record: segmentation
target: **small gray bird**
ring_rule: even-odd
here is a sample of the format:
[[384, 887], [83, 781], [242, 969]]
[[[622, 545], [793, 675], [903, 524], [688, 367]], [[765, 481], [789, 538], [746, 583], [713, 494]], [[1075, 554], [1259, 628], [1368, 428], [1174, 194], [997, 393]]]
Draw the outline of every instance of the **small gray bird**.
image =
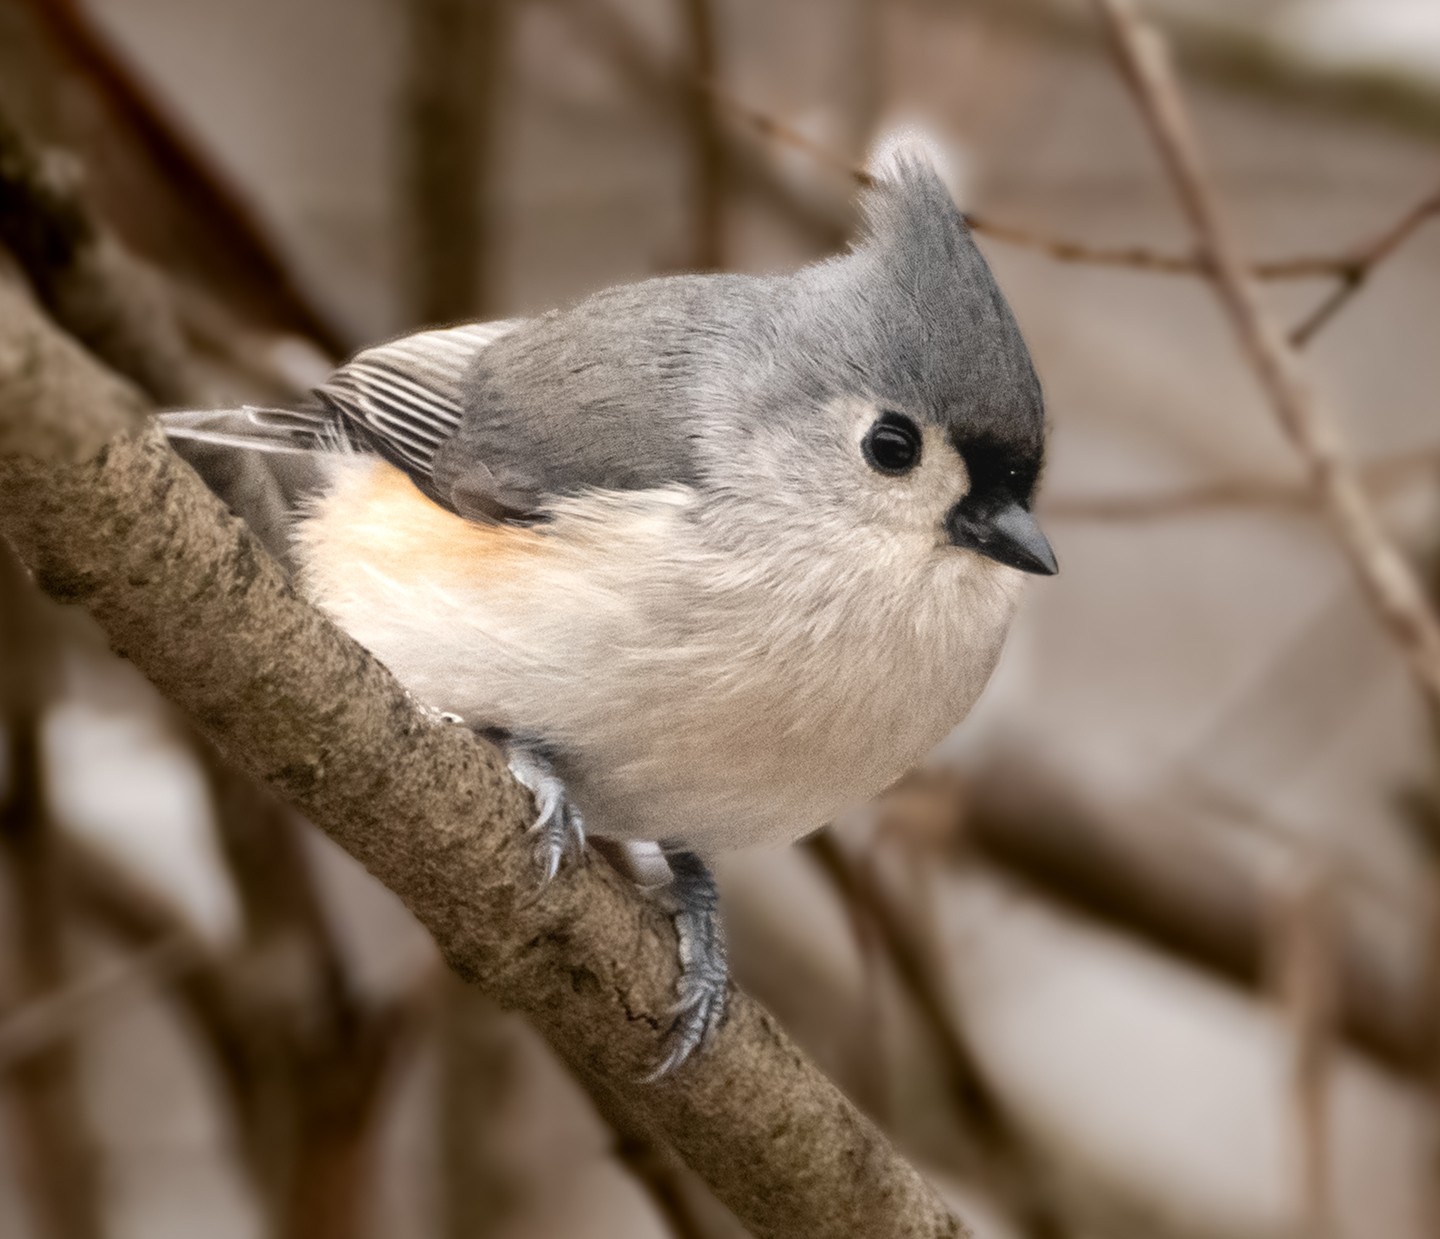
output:
[[724, 848], [796, 839], [879, 791], [924, 756], [967, 714], [994, 668], [1026, 573], [1054, 574], [1057, 563], [1031, 512], [1046, 439], [1041, 390], [1016, 323], [923, 145], [894, 148], [864, 196], [868, 234], [851, 252], [782, 277], [680, 276], [615, 288], [536, 319], [422, 332], [359, 352], [296, 410], [245, 410], [238, 429], [215, 412], [166, 414], [172, 436], [325, 456], [329, 484], [294, 526], [303, 588], [344, 628], [382, 659], [421, 700], [498, 739], [537, 802], [536, 857], [547, 881], [588, 832], [667, 859], [683, 977], [662, 1073], [702, 1046], [723, 1018], [727, 969], [713, 880], [702, 858]]

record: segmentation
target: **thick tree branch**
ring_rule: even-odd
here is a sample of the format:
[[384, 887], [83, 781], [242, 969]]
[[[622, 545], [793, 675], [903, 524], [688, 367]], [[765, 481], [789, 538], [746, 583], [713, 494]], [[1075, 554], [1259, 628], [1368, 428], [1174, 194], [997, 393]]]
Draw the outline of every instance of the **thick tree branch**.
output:
[[145, 420], [143, 401], [56, 332], [15, 288], [0, 286], [0, 524], [49, 594], [90, 609], [112, 640], [232, 761], [285, 796], [405, 901], [457, 971], [506, 1005], [525, 1011], [571, 1064], [632, 1100], [758, 1237], [963, 1235], [962, 1226], [885, 1140], [787, 1040], [769, 1015], [738, 992], [713, 1048], [665, 1082], [642, 1086], [640, 1077], [659, 1055], [676, 978], [675, 940], [666, 918], [599, 862], [564, 875], [539, 898], [523, 832], [534, 809], [492, 748], [421, 709], [382, 666], [295, 595], [279, 568]]

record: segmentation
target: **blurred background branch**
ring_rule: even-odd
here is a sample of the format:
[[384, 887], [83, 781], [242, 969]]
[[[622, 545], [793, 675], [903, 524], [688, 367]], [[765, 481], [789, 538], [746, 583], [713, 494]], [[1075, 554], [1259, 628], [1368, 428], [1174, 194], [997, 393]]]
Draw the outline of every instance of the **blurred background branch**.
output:
[[1387, 624], [1433, 706], [1440, 707], [1440, 622], [1412, 568], [1391, 540], [1367, 498], [1340, 441], [1338, 427], [1281, 334], [1271, 320], [1222, 217], [1218, 198], [1205, 170], [1191, 122], [1172, 73], [1166, 47], [1160, 35], [1142, 22], [1131, 0], [1095, 0], [1117, 48], [1117, 56], [1151, 130], [1195, 232], [1208, 271], [1245, 352], [1273, 406], [1275, 415], [1306, 465], [1313, 486], [1380, 617]]
[[[43, 715], [53, 689], [55, 654], [30, 593], [23, 569], [7, 545], [0, 543], [0, 648], [8, 653], [0, 669], [0, 704], [7, 747], [4, 764], [6, 787], [0, 806], [0, 850], [8, 881], [9, 922], [5, 937], [13, 957], [14, 990], [5, 1005], [13, 1020], [26, 1010], [26, 1003], [43, 1002], [66, 988], [71, 977], [67, 892], [57, 853], [54, 821], [49, 810], [41, 735]], [[74, 1039], [61, 1033], [12, 1064], [4, 1079], [13, 1145], [37, 1234], [53, 1239], [97, 1239], [102, 1233], [102, 1213], [93, 1141], [83, 1109], [79, 1064]]]
[[489, 315], [495, 302], [494, 274], [485, 268], [496, 250], [491, 188], [487, 179], [494, 175], [499, 102], [505, 88], [511, 0], [418, 0], [403, 7], [408, 37], [400, 149], [404, 165], [400, 195], [410, 236], [406, 270], [413, 322], [444, 324]]
[[[1248, 263], [1252, 277], [1265, 280], [1294, 280], [1333, 276], [1338, 286], [1292, 333], [1292, 344], [1304, 347], [1365, 283], [1377, 266], [1396, 252], [1413, 233], [1440, 213], [1440, 187], [1426, 194], [1379, 234], [1337, 254], [1306, 255]], [[1059, 262], [1125, 268], [1161, 274], [1207, 276], [1212, 268], [1202, 254], [1172, 253], [1139, 246], [1101, 248], [1074, 239], [1051, 236], [967, 210], [966, 219], [976, 232], [1019, 247], [1034, 249]], [[702, 79], [705, 91], [762, 138], [805, 153], [822, 165], [845, 175], [864, 189], [874, 182], [869, 172], [862, 166], [821, 145], [773, 116], [751, 107], [712, 81]]]

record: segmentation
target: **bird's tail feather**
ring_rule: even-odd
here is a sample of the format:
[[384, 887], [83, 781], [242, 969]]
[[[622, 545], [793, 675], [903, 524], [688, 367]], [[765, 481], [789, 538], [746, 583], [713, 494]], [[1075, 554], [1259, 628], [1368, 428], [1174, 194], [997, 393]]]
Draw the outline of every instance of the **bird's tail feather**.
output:
[[268, 453], [306, 454], [348, 452], [354, 447], [340, 422], [324, 409], [279, 409], [244, 406], [236, 409], [184, 410], [161, 413], [157, 419], [169, 438]]

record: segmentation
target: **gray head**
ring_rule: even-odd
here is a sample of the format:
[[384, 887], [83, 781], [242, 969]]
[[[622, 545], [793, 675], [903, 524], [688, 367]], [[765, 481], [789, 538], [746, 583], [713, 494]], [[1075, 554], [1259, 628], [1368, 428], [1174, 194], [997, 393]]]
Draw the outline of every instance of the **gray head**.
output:
[[850, 523], [928, 540], [938, 549], [961, 547], [1024, 571], [1053, 574], [1056, 560], [1030, 511], [1045, 452], [1042, 391], [1017, 325], [945, 184], [921, 150], [902, 148], [864, 196], [867, 235], [850, 253], [772, 282], [749, 318], [742, 356], [727, 358], [724, 391], [710, 390], [711, 424], [723, 427], [704, 453], [712, 480], [754, 493], [742, 476], [757, 471], [768, 479], [766, 493], [778, 503], [831, 513], [842, 507]]

